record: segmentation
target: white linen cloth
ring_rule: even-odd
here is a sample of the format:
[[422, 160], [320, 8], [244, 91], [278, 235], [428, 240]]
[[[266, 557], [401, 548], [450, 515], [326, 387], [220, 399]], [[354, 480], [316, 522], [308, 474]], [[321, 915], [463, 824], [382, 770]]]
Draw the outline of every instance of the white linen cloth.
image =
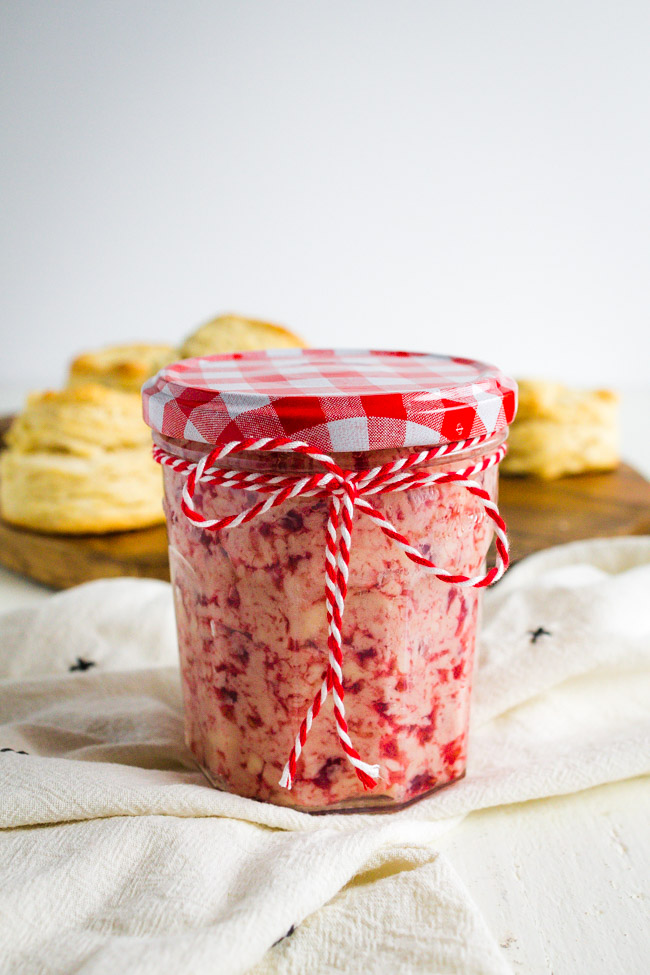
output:
[[[0, 764], [0, 970], [14, 975], [46, 973], [220, 973], [454, 973], [490, 975], [509, 971], [501, 951], [449, 863], [436, 850], [435, 838], [473, 810], [570, 792], [650, 772], [650, 537], [581, 542], [540, 553], [515, 566], [495, 589], [486, 593], [480, 660], [476, 676], [469, 766], [466, 779], [398, 813], [312, 816], [218, 792], [207, 785], [184, 745], [171, 590], [164, 582], [125, 579], [90, 583], [0, 618]], [[92, 661], [92, 669], [69, 671]]]

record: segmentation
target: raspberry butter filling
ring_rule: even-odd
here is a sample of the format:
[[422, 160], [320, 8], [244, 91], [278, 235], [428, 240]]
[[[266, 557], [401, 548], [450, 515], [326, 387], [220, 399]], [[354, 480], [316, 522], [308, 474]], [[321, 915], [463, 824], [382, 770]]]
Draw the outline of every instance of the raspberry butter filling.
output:
[[[380, 779], [375, 790], [367, 793], [339, 747], [330, 697], [310, 731], [291, 792], [278, 784], [297, 731], [326, 668], [327, 627], [324, 591], [326, 500], [296, 498], [247, 524], [216, 534], [190, 524], [180, 508], [185, 476], [165, 466], [165, 503], [184, 692], [187, 744], [215, 786], [246, 796], [317, 811], [339, 805], [379, 806], [410, 801], [461, 776], [465, 770], [471, 682], [481, 590], [446, 584], [413, 562], [367, 518], [355, 517], [343, 630], [343, 666], [346, 713], [352, 742], [367, 761], [380, 764]], [[373, 503], [426, 557], [448, 569], [474, 575], [484, 566], [493, 526], [478, 503], [462, 486], [446, 484], [379, 496]], [[208, 517], [221, 518], [243, 511], [260, 499], [257, 493], [207, 485], [197, 490], [198, 507]], [[287, 455], [266, 455], [263, 468], [270, 473], [287, 472]], [[495, 466], [474, 478], [495, 498], [498, 472]], [[472, 463], [485, 453], [481, 451], [430, 469], [446, 470]], [[399, 455], [385, 451], [355, 460], [371, 466]], [[354, 458], [334, 458], [346, 467]], [[198, 448], [184, 456], [204, 453]]]

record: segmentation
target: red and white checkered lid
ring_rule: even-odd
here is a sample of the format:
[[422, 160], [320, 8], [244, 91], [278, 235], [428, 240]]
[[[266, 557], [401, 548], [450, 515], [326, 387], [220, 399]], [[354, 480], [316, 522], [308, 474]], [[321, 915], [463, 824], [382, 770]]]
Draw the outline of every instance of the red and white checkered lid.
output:
[[418, 353], [362, 350], [333, 350], [290, 348], [192, 358], [167, 366], [143, 386], [143, 415], [150, 428], [165, 436], [213, 445], [254, 437], [288, 436], [328, 452], [433, 445], [497, 433], [505, 428], [516, 415], [517, 384], [491, 365], [463, 358]]

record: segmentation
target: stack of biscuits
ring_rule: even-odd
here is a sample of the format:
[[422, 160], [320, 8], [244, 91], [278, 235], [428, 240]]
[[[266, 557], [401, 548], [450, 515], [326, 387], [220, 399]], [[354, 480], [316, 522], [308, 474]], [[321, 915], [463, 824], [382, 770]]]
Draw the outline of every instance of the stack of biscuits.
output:
[[15, 418], [6, 436], [7, 449], [0, 454], [0, 512], [5, 520], [16, 525], [45, 533], [94, 534], [148, 527], [163, 522], [161, 472], [151, 455], [151, 432], [142, 420], [140, 390], [144, 382], [166, 364], [185, 357], [277, 347], [303, 346], [303, 341], [285, 328], [229, 314], [208, 322], [187, 338], [179, 349], [163, 344], [136, 344], [116, 346], [81, 355], [72, 362], [65, 390], [31, 394], [23, 412]]
[[160, 497], [160, 473], [151, 456], [151, 439], [141, 417], [137, 395], [89, 383], [61, 391], [36, 394], [29, 397], [25, 410], [13, 423], [7, 435], [8, 449], [3, 452], [0, 497], [3, 518], [15, 524], [41, 531], [57, 533], [100, 533], [153, 525], [162, 520]]
[[569, 388], [559, 383], [537, 380], [518, 380], [519, 402], [517, 415], [508, 436], [508, 452], [502, 464], [503, 473], [514, 475], [532, 475], [545, 480], [591, 471], [603, 471], [615, 468], [619, 463], [618, 396], [613, 391], [601, 389], [586, 391]]

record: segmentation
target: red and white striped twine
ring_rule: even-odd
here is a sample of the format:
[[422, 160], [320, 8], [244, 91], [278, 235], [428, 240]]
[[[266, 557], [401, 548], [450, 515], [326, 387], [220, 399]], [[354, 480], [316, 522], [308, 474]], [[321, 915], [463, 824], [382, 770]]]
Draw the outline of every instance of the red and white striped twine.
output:
[[[363, 762], [350, 738], [345, 715], [343, 678], [342, 623], [347, 592], [354, 509], [367, 516], [402, 549], [408, 558], [431, 572], [442, 581], [456, 586], [482, 588], [500, 579], [509, 565], [509, 549], [505, 524], [494, 501], [473, 477], [501, 462], [506, 450], [505, 444], [465, 469], [432, 473], [420, 468], [427, 462], [478, 448], [491, 437], [483, 436], [422, 451], [369, 470], [354, 472], [341, 469], [332, 458], [303, 442], [282, 438], [255, 438], [231, 442], [208, 453], [195, 463], [184, 461], [156, 445], [153, 451], [154, 460], [188, 476], [182, 492], [181, 507], [187, 518], [198, 527], [217, 532], [247, 523], [271, 509], [294, 497], [323, 497], [329, 500], [329, 514], [326, 529], [326, 603], [328, 627], [328, 665], [322, 683], [300, 727], [280, 781], [281, 786], [291, 789], [298, 760], [313, 722], [331, 690], [333, 698], [337, 733], [343, 750], [365, 788], [373, 788], [378, 782], [380, 767]], [[476, 497], [493, 524], [496, 548], [495, 565], [482, 574], [473, 577], [444, 570], [422, 555], [367, 498], [374, 495], [454, 482]], [[243, 451], [286, 451], [304, 454], [322, 465], [326, 472], [302, 476], [269, 474], [222, 469], [217, 464], [226, 457]], [[237, 515], [217, 519], [205, 518], [194, 504], [195, 490], [200, 483], [258, 492], [266, 497]]]

